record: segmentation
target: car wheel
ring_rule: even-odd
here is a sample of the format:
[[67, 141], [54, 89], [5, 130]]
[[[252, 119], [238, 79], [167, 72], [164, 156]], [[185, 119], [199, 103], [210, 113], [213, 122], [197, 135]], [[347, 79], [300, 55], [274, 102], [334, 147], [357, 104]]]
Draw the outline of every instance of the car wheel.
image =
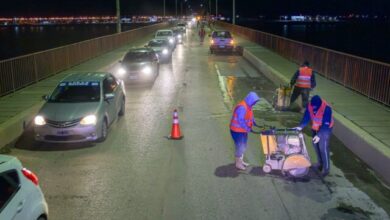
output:
[[125, 114], [125, 99], [123, 98], [121, 105], [120, 110], [118, 114], [120, 116], [124, 116]]
[[108, 131], [107, 121], [108, 120], [104, 119], [102, 124], [100, 138], [99, 136], [98, 142], [104, 142], [106, 140]]

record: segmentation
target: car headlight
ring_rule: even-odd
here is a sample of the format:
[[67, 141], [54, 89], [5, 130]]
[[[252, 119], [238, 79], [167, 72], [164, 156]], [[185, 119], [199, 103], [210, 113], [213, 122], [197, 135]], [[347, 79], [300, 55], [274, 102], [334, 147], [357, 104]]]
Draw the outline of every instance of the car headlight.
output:
[[147, 66], [142, 69], [142, 73], [147, 74], [148, 75], [152, 73], [152, 68], [149, 66]]
[[40, 126], [42, 126], [46, 124], [46, 122], [43, 116], [37, 115], [34, 119], [34, 124]]
[[96, 125], [97, 119], [95, 115], [89, 115], [83, 118], [82, 119], [80, 122], [81, 125]]
[[121, 67], [122, 68], [119, 68], [117, 72], [119, 74], [117, 75], [121, 75], [120, 76], [125, 74], [126, 72], [126, 70], [125, 69]]
[[169, 40], [170, 45], [171, 44], [175, 43], [174, 42], [174, 41], [171, 37]]
[[179, 33], [178, 38], [181, 39], [182, 37], [181, 33], [180, 35]]
[[162, 53], [163, 55], [167, 55], [169, 53], [168, 49], [164, 48], [162, 51]]

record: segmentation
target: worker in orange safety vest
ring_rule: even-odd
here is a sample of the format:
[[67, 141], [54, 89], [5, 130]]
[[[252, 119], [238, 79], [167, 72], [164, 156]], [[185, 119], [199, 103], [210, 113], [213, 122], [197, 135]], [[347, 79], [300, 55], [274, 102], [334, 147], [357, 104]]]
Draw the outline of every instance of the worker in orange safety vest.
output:
[[295, 85], [290, 101], [290, 105], [294, 102], [295, 102], [299, 95], [301, 95], [302, 101], [302, 111], [306, 107], [309, 99], [310, 92], [316, 85], [315, 75], [313, 70], [314, 69], [310, 68], [310, 63], [307, 61], [305, 61], [293, 76], [290, 82], [290, 85], [293, 86]]
[[313, 140], [312, 138], [313, 145], [317, 155], [317, 159], [318, 163], [313, 166], [322, 172], [322, 176], [325, 176], [329, 174], [330, 167], [329, 148], [329, 141], [331, 136], [334, 123], [332, 112], [332, 108], [328, 105], [326, 101], [317, 95], [313, 96], [309, 104], [306, 109], [303, 117], [298, 127], [296, 127], [297, 130], [301, 130], [311, 121], [312, 134]]
[[255, 104], [260, 100], [259, 96], [254, 92], [250, 92], [245, 99], [238, 103], [234, 109], [230, 124], [230, 130], [235, 146], [235, 167], [240, 170], [245, 170], [249, 164], [243, 161], [243, 157], [246, 150], [247, 146], [248, 133], [252, 131], [252, 127], [257, 125], [254, 119], [253, 111], [252, 109]]

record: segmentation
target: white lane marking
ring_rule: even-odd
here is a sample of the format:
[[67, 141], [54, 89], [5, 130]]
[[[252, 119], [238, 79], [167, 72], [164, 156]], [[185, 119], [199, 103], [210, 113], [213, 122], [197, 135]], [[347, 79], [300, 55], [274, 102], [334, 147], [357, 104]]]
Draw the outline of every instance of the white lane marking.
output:
[[227, 91], [226, 89], [227, 87], [225, 81], [224, 76], [221, 75], [219, 68], [217, 64], [214, 64], [214, 66], [216, 70], [218, 77], [219, 85], [222, 91], [223, 99], [224, 97], [224, 102], [226, 102], [230, 104], [231, 106], [233, 102], [233, 101], [231, 97], [229, 96]]

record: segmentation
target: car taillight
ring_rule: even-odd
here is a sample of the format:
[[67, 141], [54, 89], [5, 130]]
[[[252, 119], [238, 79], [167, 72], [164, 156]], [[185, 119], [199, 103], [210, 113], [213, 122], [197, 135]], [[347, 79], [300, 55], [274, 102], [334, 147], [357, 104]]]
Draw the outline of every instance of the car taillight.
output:
[[234, 44], [234, 40], [231, 40], [230, 43], [231, 44], [233, 45]]
[[38, 178], [34, 173], [29, 170], [25, 168], [24, 169], [23, 167], [22, 172], [26, 178], [33, 182], [36, 185], [38, 185], [39, 180], [38, 179]]

